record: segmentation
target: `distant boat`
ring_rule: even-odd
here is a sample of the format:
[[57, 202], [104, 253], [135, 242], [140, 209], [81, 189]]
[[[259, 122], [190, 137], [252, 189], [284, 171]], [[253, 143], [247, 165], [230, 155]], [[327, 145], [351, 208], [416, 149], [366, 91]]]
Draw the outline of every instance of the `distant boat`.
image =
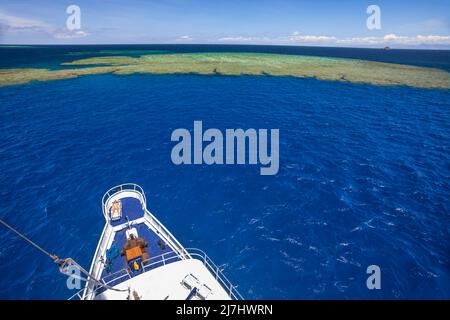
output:
[[388, 46], [387, 46], [382, 49], [384, 50], [388, 50], [392, 49]]
[[142, 299], [159, 300], [215, 300], [244, 299], [221, 271], [203, 251], [196, 249], [185, 249], [165, 227], [146, 207], [146, 199], [143, 189], [135, 184], [123, 184], [112, 188], [106, 192], [102, 200], [102, 208], [106, 223], [105, 227], [99, 241], [89, 273], [93, 279], [87, 282], [86, 287], [74, 295], [71, 299], [94, 300], [138, 300]]

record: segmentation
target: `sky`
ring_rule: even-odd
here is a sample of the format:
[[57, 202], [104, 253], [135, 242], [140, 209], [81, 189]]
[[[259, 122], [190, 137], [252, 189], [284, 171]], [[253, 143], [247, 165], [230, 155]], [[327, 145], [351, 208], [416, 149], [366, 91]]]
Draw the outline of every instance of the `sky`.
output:
[[[412, 0], [408, 1], [392, 0], [375, 0], [371, 1], [357, 0], [321, 0], [311, 1], [289, 0], [96, 0], [0, 0], [0, 44], [156, 44], [179, 43], [292, 45], [332, 46], [414, 48], [427, 48], [450, 49], [450, 0]], [[68, 5], [77, 5], [80, 9], [79, 29], [70, 30], [67, 26], [67, 20], [71, 16], [66, 12]], [[371, 29], [367, 28], [367, 20], [373, 12], [367, 13], [367, 8], [371, 5], [377, 5], [380, 10], [380, 29]]]

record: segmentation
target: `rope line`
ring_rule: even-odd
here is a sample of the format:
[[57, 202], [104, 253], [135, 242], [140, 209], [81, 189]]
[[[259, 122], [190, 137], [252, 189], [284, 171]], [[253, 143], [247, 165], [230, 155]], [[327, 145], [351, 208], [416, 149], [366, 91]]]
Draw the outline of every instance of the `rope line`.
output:
[[76, 266], [80, 272], [88, 277], [85, 279], [78, 277], [81, 280], [87, 281], [91, 280], [97, 284], [107, 289], [122, 292], [129, 291], [129, 287], [128, 289], [120, 289], [114, 288], [108, 285], [103, 283], [99, 280], [96, 279], [83, 268], [74, 260], [70, 258], [60, 259], [57, 255], [49, 253], [49, 252], [37, 244], [27, 237], [10, 225], [0, 218], [0, 223], [6, 227], [27, 242], [52, 259], [58, 266], [60, 272], [68, 276], [72, 276], [74, 275], [68, 274], [67, 269], [71, 266]]
[[0, 223], [1, 223], [6, 227], [15, 233], [20, 237], [35, 247], [53, 260], [57, 259], [57, 256], [53, 254], [51, 254], [40, 246], [14, 228], [1, 219], [0, 218]]

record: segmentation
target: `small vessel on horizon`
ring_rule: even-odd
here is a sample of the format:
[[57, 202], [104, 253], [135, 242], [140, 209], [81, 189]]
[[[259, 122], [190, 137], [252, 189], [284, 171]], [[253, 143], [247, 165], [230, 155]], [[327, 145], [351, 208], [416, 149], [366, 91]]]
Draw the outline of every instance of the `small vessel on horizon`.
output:
[[88, 280], [83, 288], [69, 299], [96, 300], [217, 300], [244, 299], [237, 290], [225, 276], [222, 271], [202, 250], [193, 248], [184, 248], [178, 241], [154, 215], [147, 208], [146, 198], [142, 188], [136, 184], [126, 183], [112, 188], [105, 193], [102, 200], [102, 210], [106, 223], [100, 238], [90, 267]]

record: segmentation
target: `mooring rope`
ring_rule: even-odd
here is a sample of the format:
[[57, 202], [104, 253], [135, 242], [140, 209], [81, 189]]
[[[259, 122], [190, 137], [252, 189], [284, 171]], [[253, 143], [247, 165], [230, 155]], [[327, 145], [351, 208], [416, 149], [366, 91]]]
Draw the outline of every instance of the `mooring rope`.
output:
[[53, 260], [56, 260], [54, 259], [58, 257], [57, 256], [53, 254], [51, 254], [40, 246], [24, 235], [11, 226], [1, 219], [0, 218], [0, 223], [1, 223], [6, 227], [15, 233], [20, 237], [35, 247]]
[[68, 276], [73, 276], [66, 271], [71, 266], [76, 266], [83, 274], [88, 277], [86, 279], [79, 277], [77, 278], [86, 282], [90, 280], [89, 279], [101, 286], [107, 289], [121, 292], [125, 292], [125, 291], [129, 292], [129, 288], [125, 289], [119, 289], [111, 287], [106, 284], [101, 282], [101, 281], [96, 279], [91, 275], [74, 260], [71, 258], [60, 259], [57, 255], [49, 253], [49, 252], [40, 246], [23, 234], [10, 225], [0, 218], [0, 223], [6, 227], [27, 242], [52, 259], [58, 266], [60, 272]]

